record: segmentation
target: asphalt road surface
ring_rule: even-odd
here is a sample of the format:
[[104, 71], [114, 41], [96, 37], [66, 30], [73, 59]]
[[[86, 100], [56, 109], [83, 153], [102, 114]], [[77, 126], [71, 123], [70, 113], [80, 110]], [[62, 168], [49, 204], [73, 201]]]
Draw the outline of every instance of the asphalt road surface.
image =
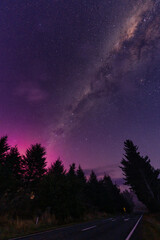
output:
[[120, 216], [112, 218], [98, 220], [85, 223], [81, 224], [78, 224], [68, 227], [61, 228], [40, 233], [29, 235], [25, 237], [18, 238], [14, 238], [14, 240], [49, 240], [139, 240], [141, 239], [140, 234], [140, 228], [142, 216], [140, 215], [128, 215], [124, 216]]

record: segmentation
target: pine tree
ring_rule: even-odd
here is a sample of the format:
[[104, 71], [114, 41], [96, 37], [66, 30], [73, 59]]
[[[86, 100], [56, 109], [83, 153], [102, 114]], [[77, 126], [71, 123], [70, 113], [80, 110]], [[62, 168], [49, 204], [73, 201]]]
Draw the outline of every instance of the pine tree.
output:
[[94, 171], [92, 169], [90, 176], [89, 175], [89, 179], [88, 183], [91, 185], [97, 185], [98, 183], [97, 177]]
[[29, 187], [31, 191], [34, 191], [36, 187], [36, 186], [40, 181], [44, 175], [46, 171], [46, 159], [45, 154], [46, 156], [45, 148], [40, 145], [42, 144], [34, 144], [36, 145], [31, 145], [31, 146], [28, 150], [27, 148], [26, 154], [27, 155], [23, 156], [23, 166], [25, 173], [25, 182], [28, 189]]
[[85, 184], [86, 182], [86, 178], [84, 173], [80, 165], [79, 166], [76, 172], [77, 177], [79, 181], [80, 182], [82, 183], [80, 184]]
[[69, 211], [69, 212], [72, 217], [78, 217], [80, 213], [78, 194], [78, 193], [80, 189], [78, 187], [78, 179], [76, 173], [76, 167], [74, 162], [72, 165], [71, 163], [69, 170], [67, 174], [68, 191], [68, 197], [69, 195], [68, 201], [68, 205], [67, 203]]
[[79, 166], [76, 172], [77, 178], [77, 190], [78, 188], [77, 197], [79, 211], [79, 215], [83, 215], [84, 213], [87, 209], [87, 180], [85, 175], [80, 165]]
[[8, 183], [10, 182], [8, 176], [9, 178], [8, 170], [5, 166], [6, 162], [6, 157], [10, 148], [7, 142], [8, 138], [9, 137], [5, 136], [0, 139], [0, 198], [4, 195], [9, 187], [10, 184]]
[[116, 184], [113, 183], [110, 177], [111, 176], [108, 176], [104, 175], [103, 182], [104, 190], [106, 193], [106, 203], [107, 203], [106, 207], [106, 211], [109, 212], [122, 212], [123, 210], [123, 202], [122, 197], [120, 193], [120, 191]]
[[5, 136], [1, 138], [0, 141], [0, 163], [2, 166], [5, 162], [6, 157], [7, 153], [10, 148], [7, 142], [8, 138], [9, 137]]
[[56, 219], [60, 221], [65, 220], [65, 218], [69, 215], [67, 206], [68, 200], [68, 188], [66, 176], [66, 172], [63, 165], [62, 160], [61, 162], [60, 157], [55, 163], [51, 165], [46, 174], [41, 182], [41, 184], [39, 190], [39, 201], [40, 207], [44, 210], [49, 207], [50, 208], [52, 213], [56, 216]]
[[8, 170], [13, 177], [18, 181], [20, 181], [22, 178], [23, 174], [22, 163], [22, 159], [18, 150], [17, 145], [16, 147], [12, 147], [9, 152], [6, 156], [6, 161], [5, 165]]
[[125, 184], [130, 186], [130, 187], [136, 194], [140, 201], [142, 201], [149, 209], [154, 211], [155, 210], [160, 209], [160, 203], [158, 199], [159, 192], [158, 191], [159, 181], [158, 179], [159, 171], [154, 169], [151, 165], [150, 163], [150, 159], [146, 156], [147, 157], [142, 157], [138, 151], [138, 147], [134, 145], [132, 141], [128, 140], [126, 140], [124, 144], [125, 155], [121, 162], [121, 168], [123, 171], [125, 178]]
[[89, 204], [94, 208], [98, 208], [99, 204], [99, 196], [100, 198], [99, 192], [99, 188], [100, 186], [96, 175], [94, 171], [91, 171], [91, 173], [89, 177], [88, 184], [88, 189], [87, 193], [89, 200]]
[[54, 177], [59, 177], [64, 176], [66, 172], [64, 168], [64, 166], [61, 160], [60, 159], [59, 157], [55, 162], [55, 163], [51, 165], [52, 166], [48, 169], [48, 173], [54, 175]]

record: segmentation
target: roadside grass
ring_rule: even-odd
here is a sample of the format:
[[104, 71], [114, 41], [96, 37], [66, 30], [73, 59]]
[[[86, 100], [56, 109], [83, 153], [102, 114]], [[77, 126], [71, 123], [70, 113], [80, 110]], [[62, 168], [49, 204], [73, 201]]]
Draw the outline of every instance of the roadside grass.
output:
[[36, 222], [36, 218], [26, 220], [18, 218], [14, 219], [11, 219], [7, 216], [0, 217], [0, 240], [7, 240], [11, 238], [14, 238], [26, 235], [40, 232], [54, 229], [62, 227], [64, 227], [72, 225], [79, 223], [86, 222], [93, 220], [100, 219], [113, 216], [114, 215], [103, 213], [98, 212], [90, 214], [92, 213], [87, 214], [82, 218], [78, 220], [75, 220], [71, 218], [66, 219], [63, 223], [64, 224], [59, 224], [54, 215], [47, 214], [47, 215], [41, 217], [37, 225]]
[[145, 216], [144, 214], [142, 225], [142, 240], [160, 240], [160, 214], [146, 214]]

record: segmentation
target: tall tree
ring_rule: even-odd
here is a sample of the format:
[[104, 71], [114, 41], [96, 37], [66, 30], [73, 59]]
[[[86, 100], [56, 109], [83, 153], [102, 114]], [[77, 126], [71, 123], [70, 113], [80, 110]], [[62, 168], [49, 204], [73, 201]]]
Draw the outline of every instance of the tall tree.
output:
[[55, 162], [55, 163], [51, 165], [52, 166], [48, 169], [48, 173], [53, 175], [53, 176], [57, 178], [60, 177], [64, 176], [66, 172], [64, 168], [64, 166], [61, 160], [60, 159], [59, 157]]
[[4, 189], [4, 195], [3, 200], [6, 199], [3, 202], [3, 211], [5, 208], [13, 214], [17, 212], [18, 208], [20, 205], [21, 200], [19, 200], [21, 194], [22, 196], [23, 186], [23, 180], [22, 159], [17, 147], [16, 146], [10, 148], [9, 152], [7, 152], [5, 162], [3, 166], [4, 179], [5, 179], [3, 183]]
[[25, 171], [25, 182], [28, 188], [29, 187], [33, 191], [36, 186], [36, 184], [40, 182], [46, 171], [46, 163], [47, 165], [45, 154], [46, 156], [45, 148], [40, 145], [42, 144], [34, 144], [36, 145], [31, 145], [31, 146], [28, 150], [27, 148], [26, 154], [27, 155], [23, 156], [23, 167]]
[[83, 215], [87, 208], [86, 204], [87, 202], [87, 195], [86, 197], [87, 191], [87, 180], [83, 170], [82, 169], [80, 165], [79, 166], [76, 172], [77, 178], [77, 190], [78, 188], [77, 196], [79, 207], [79, 211], [81, 215]]
[[85, 184], [86, 182], [86, 178], [84, 173], [80, 165], [79, 166], [76, 172], [78, 180], [82, 183], [80, 184]]
[[13, 177], [18, 181], [20, 181], [23, 175], [22, 163], [22, 159], [17, 147], [17, 146], [10, 148], [9, 154], [8, 152], [6, 156], [6, 161], [5, 165], [8, 170]]
[[120, 167], [123, 171], [125, 178], [125, 184], [130, 186], [130, 187], [136, 194], [140, 201], [142, 201], [151, 211], [160, 210], [160, 202], [158, 198], [159, 194], [158, 190], [159, 186], [159, 182], [158, 178], [159, 174], [159, 171], [154, 169], [151, 165], [150, 163], [150, 159], [146, 156], [147, 157], [140, 156], [140, 154], [138, 151], [138, 147], [130, 140], [126, 140], [124, 143], [124, 147], [125, 153], [124, 157], [121, 162], [121, 167]]
[[78, 217], [80, 213], [78, 194], [79, 191], [78, 186], [78, 181], [76, 173], [76, 167], [74, 162], [72, 165], [71, 163], [69, 170], [67, 174], [68, 191], [68, 197], [69, 195], [68, 202], [68, 206], [69, 212], [72, 217]]
[[94, 208], [98, 208], [100, 200], [99, 202], [99, 200], [100, 194], [99, 196], [100, 185], [98, 181], [97, 177], [94, 171], [91, 171], [91, 173], [89, 177], [88, 184], [88, 189], [87, 194], [89, 201], [90, 205], [94, 207]]
[[114, 184], [109, 176], [104, 175], [103, 182], [104, 191], [106, 194], [105, 193], [106, 203], [105, 210], [108, 212], [122, 212], [124, 207], [123, 205], [124, 203], [122, 197], [120, 193], [120, 191], [116, 184]]
[[10, 148], [7, 141], [9, 139], [7, 138], [9, 137], [5, 136], [1, 138], [0, 141], [0, 164], [4, 165], [3, 164], [5, 163], [5, 159], [8, 151]]
[[0, 139], [0, 198], [2, 197], [9, 187], [10, 183], [9, 185], [9, 178], [8, 180], [9, 173], [8, 175], [8, 170], [5, 166], [6, 162], [6, 157], [10, 148], [7, 141], [9, 137], [5, 136]]
[[49, 207], [50, 208], [52, 213], [57, 217], [55, 218], [61, 221], [65, 219], [68, 215], [68, 210], [67, 206], [68, 198], [68, 192], [66, 174], [62, 161], [59, 158], [55, 163], [51, 165], [51, 166], [48, 170], [41, 183], [39, 190], [39, 196], [40, 202], [39, 200], [40, 207], [44, 210]]

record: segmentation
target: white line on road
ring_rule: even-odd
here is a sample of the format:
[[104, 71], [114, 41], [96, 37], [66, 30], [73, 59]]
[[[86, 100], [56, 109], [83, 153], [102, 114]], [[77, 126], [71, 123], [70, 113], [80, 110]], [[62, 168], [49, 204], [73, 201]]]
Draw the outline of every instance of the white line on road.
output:
[[128, 221], [130, 219], [124, 219], [124, 221]]
[[136, 228], [140, 221], [143, 216], [142, 214], [141, 216], [138, 220], [133, 228], [125, 240], [129, 240], [131, 237]]
[[88, 228], [83, 229], [82, 231], [86, 231], [96, 227], [96, 225], [92, 226]]
[[15, 240], [22, 239], [34, 236], [39, 236], [39, 235], [52, 232], [59, 231], [71, 228], [75, 225], [71, 225], [71, 226], [62, 227], [56, 228], [55, 229], [53, 228], [54, 229], [44, 231], [31, 234], [29, 234], [27, 235], [14, 238], [10, 238], [9, 240]]

